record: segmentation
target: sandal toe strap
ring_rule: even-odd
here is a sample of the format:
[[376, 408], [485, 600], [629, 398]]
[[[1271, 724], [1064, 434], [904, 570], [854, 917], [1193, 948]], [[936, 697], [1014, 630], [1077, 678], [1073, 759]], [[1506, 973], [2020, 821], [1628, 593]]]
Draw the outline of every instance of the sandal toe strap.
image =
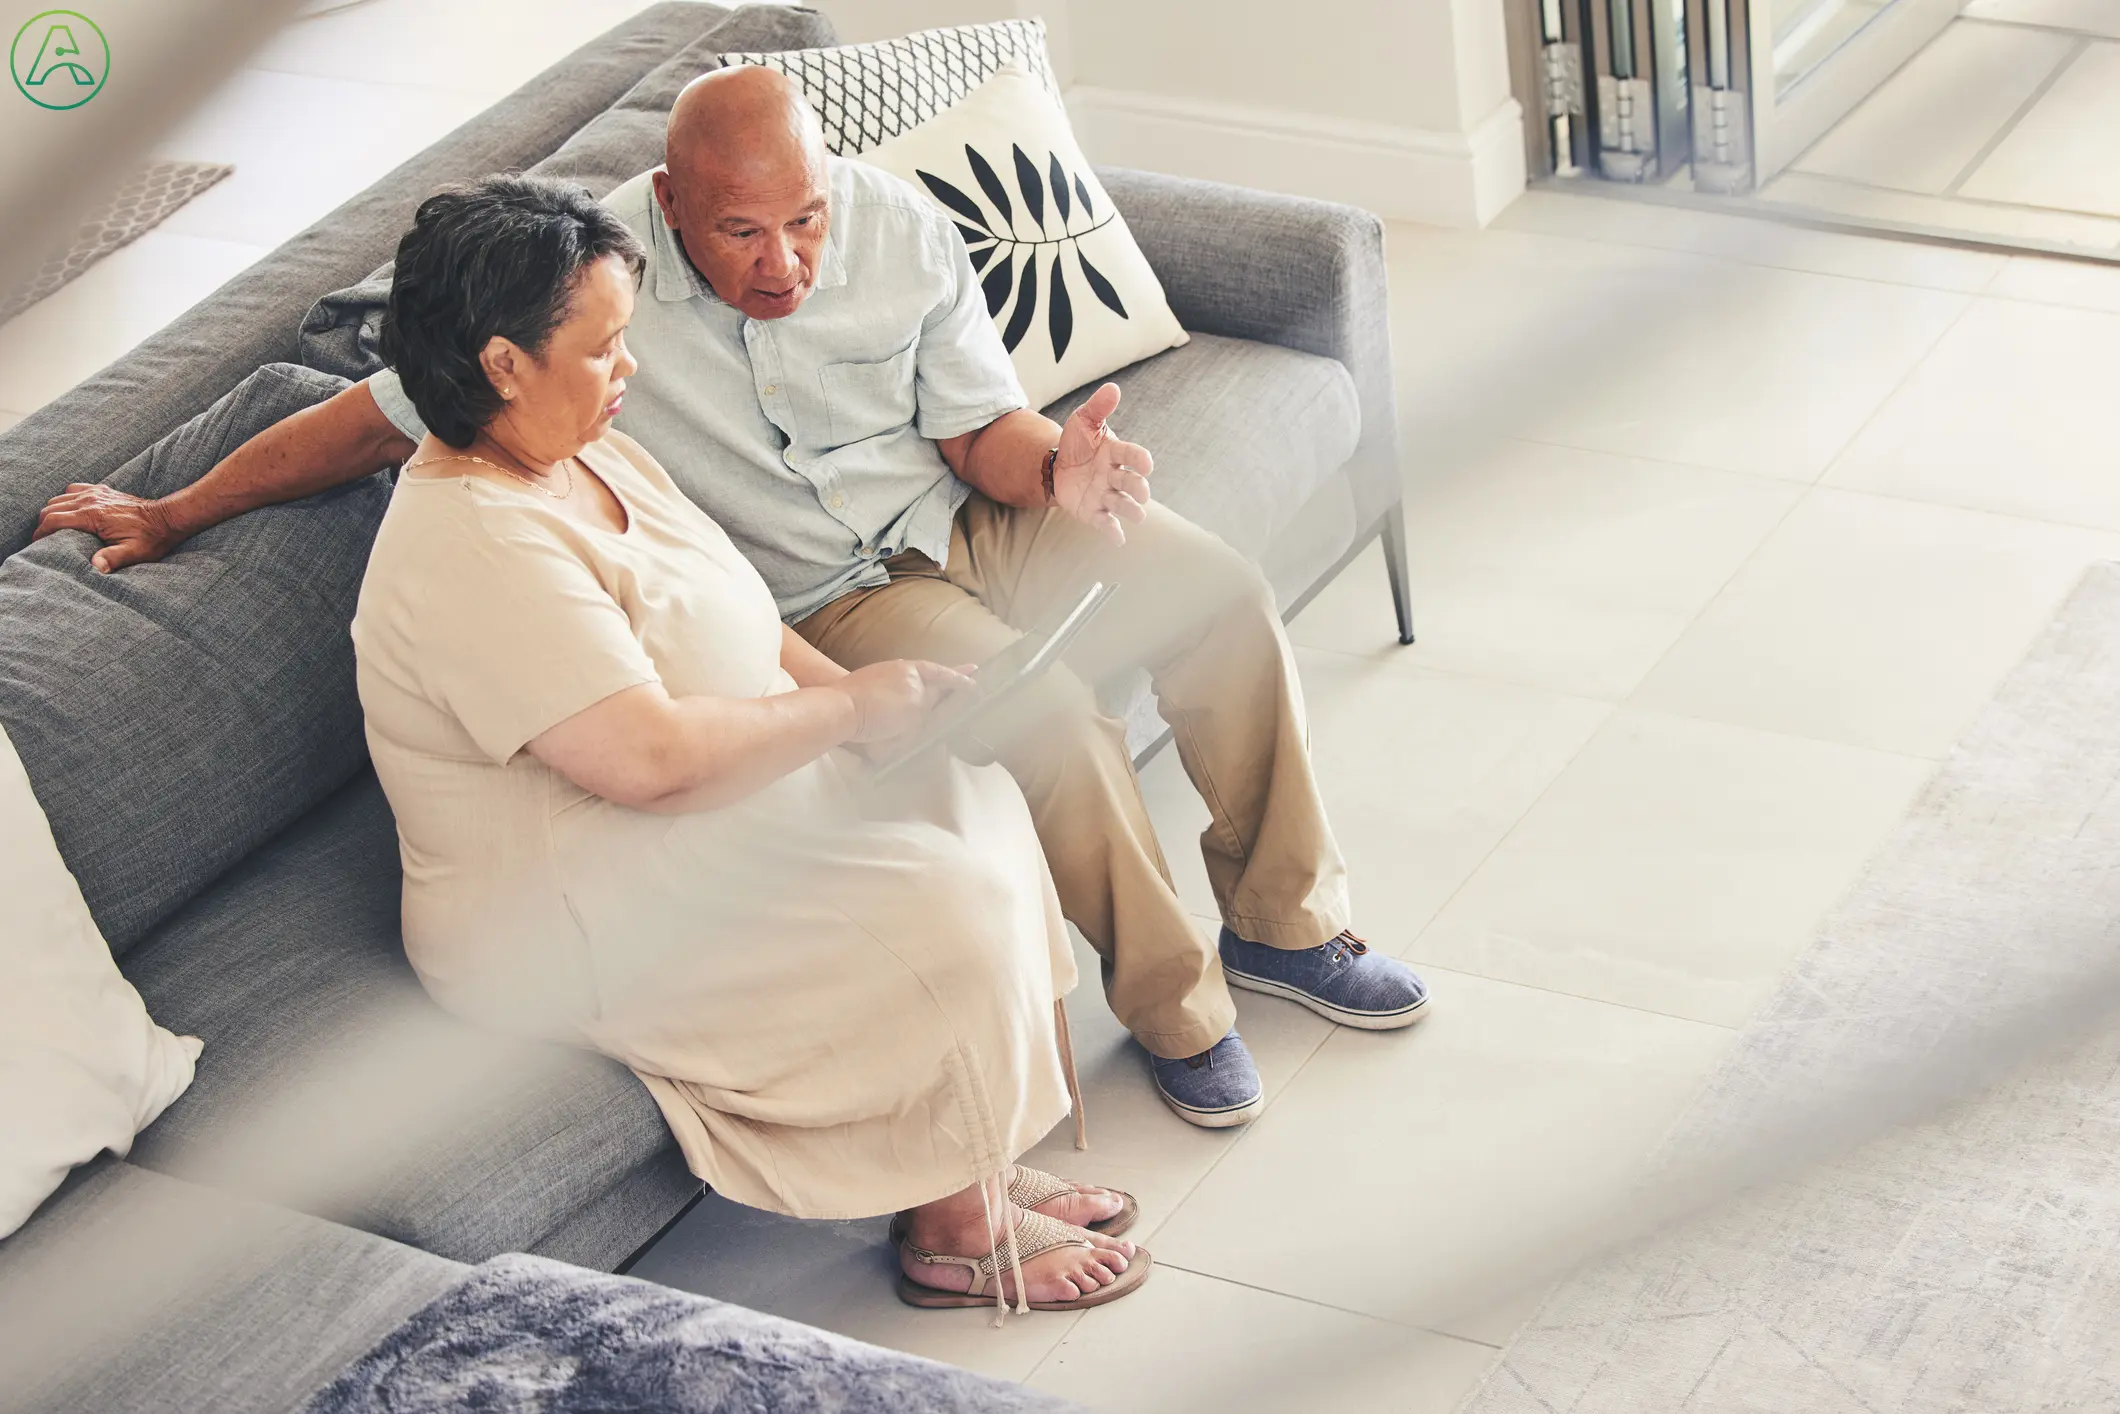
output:
[[[1016, 1226], [1016, 1255], [1019, 1262], [1027, 1263], [1039, 1256], [1068, 1246], [1095, 1247], [1090, 1234], [1040, 1212], [1024, 1211], [1019, 1216]], [[985, 1278], [992, 1279], [1008, 1264], [1009, 1257], [1005, 1240], [977, 1262], [978, 1269]]]
[[1073, 1184], [1052, 1174], [1020, 1164], [1015, 1165], [1015, 1176], [1008, 1188], [1008, 1197], [1018, 1208], [1030, 1210], [1056, 1197], [1073, 1193], [1075, 1189]]

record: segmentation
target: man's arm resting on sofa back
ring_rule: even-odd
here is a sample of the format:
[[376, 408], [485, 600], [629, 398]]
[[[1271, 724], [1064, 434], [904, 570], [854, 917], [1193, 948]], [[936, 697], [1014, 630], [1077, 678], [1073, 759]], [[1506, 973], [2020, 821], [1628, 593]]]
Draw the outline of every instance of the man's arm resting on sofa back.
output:
[[165, 497], [145, 500], [102, 485], [73, 483], [46, 505], [34, 536], [40, 538], [62, 529], [86, 530], [106, 542], [91, 561], [102, 572], [163, 558], [189, 537], [246, 511], [315, 494], [399, 463], [411, 454], [415, 444], [386, 418], [365, 382], [351, 385], [329, 399], [290, 416], [246, 441], [197, 481]]

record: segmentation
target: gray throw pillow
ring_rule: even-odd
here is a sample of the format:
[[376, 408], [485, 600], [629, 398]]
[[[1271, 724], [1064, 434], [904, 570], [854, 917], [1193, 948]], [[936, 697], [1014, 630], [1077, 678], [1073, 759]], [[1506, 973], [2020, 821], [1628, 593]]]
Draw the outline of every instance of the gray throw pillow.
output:
[[[816, 11], [788, 6], [755, 4], [740, 7], [726, 19], [641, 78], [618, 102], [580, 129], [549, 156], [528, 169], [529, 173], [579, 182], [600, 199], [628, 179], [663, 162], [666, 117], [682, 88], [698, 75], [724, 66], [722, 53], [749, 50], [798, 50], [834, 44], [836, 38], [828, 20]], [[353, 380], [366, 378], [384, 367], [379, 350], [380, 327], [395, 264], [391, 261], [359, 283], [324, 296], [309, 310], [302, 324], [299, 347], [304, 364]]]
[[[85, 532], [61, 531], [0, 561], [0, 716], [93, 915], [116, 955], [232, 865], [343, 784], [366, 760], [349, 625], [372, 541], [389, 499], [389, 482], [378, 474], [321, 495], [244, 515], [197, 536], [165, 561], [101, 575], [88, 562], [98, 542]], [[191, 483], [254, 433], [345, 388], [345, 380], [285, 363], [261, 368], [209, 408], [128, 462], [109, 481], [125, 491], [155, 497]]]

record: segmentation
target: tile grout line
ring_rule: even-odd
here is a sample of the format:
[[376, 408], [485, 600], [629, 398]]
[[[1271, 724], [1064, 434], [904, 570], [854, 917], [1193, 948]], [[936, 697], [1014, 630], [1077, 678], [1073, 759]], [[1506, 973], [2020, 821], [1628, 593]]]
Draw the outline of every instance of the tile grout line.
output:
[[2089, 39], [2078, 38], [2050, 72], [1945, 187], [1942, 197], [1957, 199], [1962, 187], [2048, 95], [2061, 79], [2089, 50], [2091, 43]]
[[[1910, 289], [1942, 294], [1964, 294], [1969, 292], [1952, 286], [1819, 269], [1812, 266], [1772, 263], [1723, 252], [1650, 244], [1632, 240], [1573, 232], [1562, 233], [1498, 226], [1487, 228], [1515, 236], [1583, 243], [1714, 262], [1735, 267], [1847, 281], [1896, 289]], [[1788, 225], [1761, 215], [1742, 214], [1675, 205], [1663, 208], [1753, 223], [1768, 229], [1791, 229]], [[1813, 233], [1852, 241], [1904, 246], [1888, 236], [1844, 231], [1819, 231]], [[1593, 193], [1560, 192], [1552, 194], [1571, 200], [1611, 202], [1632, 207], [1645, 203]], [[1966, 250], [1948, 246], [1933, 246], [1959, 255], [2009, 257], [1990, 251]], [[1824, 178], [1845, 186], [1903, 194], [1897, 190], [1832, 178]], [[2109, 221], [2120, 219], [2093, 213], [2064, 212]]]
[[[2094, 304], [2064, 299], [2044, 298], [2031, 294], [1995, 290], [1991, 287], [1980, 294], [1978, 298], [2020, 305], [2029, 305], [2078, 313], [2120, 318], [2120, 306]], [[2011, 259], [2054, 260], [2058, 263], [2073, 264], [2064, 258], [2051, 257], [2042, 252], [2027, 252]], [[1999, 271], [1996, 279], [2000, 281], [2001, 276]]]
[[[1967, 296], [1965, 306], [1936, 335], [1895, 384], [1872, 408], [1852, 434], [1845, 440], [1810, 484], [1811, 492], [1826, 485], [1833, 472], [1847, 453], [1875, 424], [1886, 408], [1896, 400], [1934, 357], [1945, 341], [1968, 319], [1984, 296]], [[1800, 505], [1808, 495], [1795, 504]]]
[[1503, 1348], [1496, 1343], [1458, 1334], [1438, 1328], [1376, 1315], [1370, 1312], [1234, 1278], [1192, 1267], [1181, 1266], [1175, 1263], [1164, 1262], [1158, 1264], [1192, 1276], [1292, 1301], [1361, 1319], [1434, 1336], [1499, 1352]]
[[[1645, 683], [1668, 658], [1678, 642], [1726, 595], [1732, 583], [1756, 560], [1764, 547], [1814, 495], [1851, 447], [1871, 428], [1879, 417], [1935, 355], [1944, 340], [1966, 320], [1979, 301], [1979, 295], [1965, 295], [1963, 306], [1932, 338], [1928, 345], [1909, 363], [1905, 371], [1877, 401], [1854, 430], [1827, 459], [1821, 470], [1804, 484], [1804, 493], [1798, 496], [1707, 599], [1672, 644], [1642, 676]], [[1640, 691], [1640, 684], [1629, 695], [1629, 701]]]
[[1952, 23], [1962, 23], [2000, 30], [2023, 30], [2085, 39], [2094, 42], [2115, 42], [2120, 36], [2062, 25], [2014, 20], [1960, 13]]
[[[1612, 236], [1553, 232], [1498, 226], [1489, 228], [1513, 235], [1563, 240], [1713, 261], [1751, 269], [1766, 270], [1943, 294], [1969, 293], [1959, 287], [1925, 281], [1821, 270], [1812, 265], [1784, 264], [1720, 252], [1653, 244]], [[1746, 215], [1673, 205], [1656, 209], [1683, 211], [1753, 224], [1773, 230], [1803, 229], [1759, 215]], [[1807, 233], [1855, 242], [1903, 246], [1908, 243], [1894, 240], [1888, 235], [1843, 231], [1813, 230]], [[1607, 201], [1632, 207], [1646, 204], [1595, 193], [1555, 193], [1568, 200]], [[1929, 248], [1973, 258], [1989, 256], [2005, 262], [2010, 255], [1938, 245]], [[1868, 190], [1897, 191], [1848, 182], [1842, 184]], [[2066, 213], [2090, 216], [2094, 213]]]
[[[1514, 987], [1600, 1006], [1607, 1006], [1642, 1015], [1720, 1030], [1735, 1031], [1743, 1024], [1718, 1021], [1619, 1000], [1610, 997], [1566, 990], [1555, 986], [1479, 971], [1468, 967], [1437, 962], [1423, 964], [1434, 970], [1457, 973], [1478, 978], [1504, 986]], [[1802, 742], [1814, 742], [1819, 739], [1801, 737], [1760, 728], [1742, 727], [1741, 729]], [[1734, 725], [1714, 722], [1710, 719], [1687, 717], [1682, 714], [1660, 712], [1656, 714], [1692, 721], [1706, 722], [1712, 725]], [[1408, 944], [1408, 952], [1394, 955], [1410, 964], [1418, 960], [1411, 955], [1411, 950], [1421, 934], [1416, 934], [1414, 942]], [[1319, 1045], [1318, 1050], [1337, 1033], [1336, 1029], [1327, 1033]], [[1289, 1077], [1292, 1083], [1300, 1068]], [[1926, 762], [1930, 758], [1907, 758]], [[1827, 741], [1827, 745], [1847, 745]], [[1425, 933], [1429, 925], [1425, 925], [1420, 933]], [[1475, 865], [1472, 872], [1476, 873], [1479, 866]], [[1870, 750], [1870, 748], [1851, 748], [1859, 750]], [[1301, 1004], [1289, 1002], [1290, 1007]], [[1897, 753], [1878, 753], [1888, 755], [1897, 755]], [[1642, 712], [1648, 709], [1631, 709]], [[1307, 1056], [1304, 1066], [1310, 1062]]]
[[1606, 997], [1567, 991], [1558, 987], [1475, 971], [1464, 967], [1434, 963], [1435, 970], [1460, 973], [1504, 986], [1514, 987], [1595, 1005], [1615, 1008], [1633, 1013], [1734, 1034], [1744, 1023], [1738, 1022], [1713, 1021]]
[[[2120, 226], [2120, 216], [2114, 213], [1958, 194], [1946, 196], [1881, 185], [1827, 173], [1802, 171], [1794, 174], [1807, 180], [1856, 192], [1875, 193], [1924, 201], [1958, 203], [1984, 210], [2053, 215]], [[1764, 199], [1790, 209], [1805, 209], [1801, 199], [1777, 197]], [[2010, 236], [1976, 232], [1978, 238], [1994, 243], [2008, 243]], [[2052, 251], [2033, 249], [2019, 252], [2059, 259]], [[1841, 220], [1863, 219], [1843, 213], [1834, 213]], [[2097, 263], [2110, 265], [2112, 261], [2101, 253]], [[2094, 252], [2105, 252], [2105, 247], [2083, 247]], [[2005, 254], [1993, 250], [1966, 253]], [[1883, 235], [1872, 239], [1890, 239]]]
[[[1766, 484], [1801, 487], [1815, 484], [1815, 477], [1807, 479], [1735, 468], [1719, 467], [1699, 462], [1635, 452], [1620, 452], [1531, 436], [1513, 431], [1498, 438], [1498, 442], [1516, 442], [1532, 446], [1642, 462], [1653, 465], [1707, 472], [1712, 474], [1739, 477]], [[1959, 290], [1930, 290], [1922, 287], [1926, 293], [1955, 296], [1969, 300], [1979, 298], [1978, 293]]]
[[[2120, 525], [2110, 526], [1964, 504], [1956, 501], [1937, 500], [1904, 493], [1835, 484], [1814, 487], [1840, 495], [1855, 496], [1904, 505], [1914, 505], [2018, 522], [2028, 525], [2106, 537], [2120, 537]], [[2048, 306], [2060, 309], [2067, 306]]]
[[[1874, 420], [1875, 411], [1809, 484], [1793, 478], [1636, 453], [1621, 453], [1511, 433], [1497, 441], [1642, 462], [1651, 465], [1743, 478], [1761, 484], [1825, 490], [1899, 503], [1934, 507], [2101, 535], [2120, 535], [2120, 524], [2105, 525], [1987, 507], [1896, 492], [1826, 482], [1842, 455]], [[1415, 665], [1426, 672], [1531, 689], [1578, 700], [1624, 705], [1626, 698], [1609, 698], [1527, 679], [1426, 663]], [[2120, 310], [2017, 295], [1982, 291], [1963, 294], [1970, 300], [2033, 306], [2113, 320], [2120, 334]], [[1291, 639], [1303, 651], [1325, 653], [1360, 662], [1372, 661], [1373, 650], [1338, 648]], [[1938, 336], [1938, 343], [1973, 310], [1967, 309]], [[1905, 378], [1886, 397], [1887, 402], [1905, 387]], [[1935, 349], [1933, 344], [1916, 363], [1926, 362]]]

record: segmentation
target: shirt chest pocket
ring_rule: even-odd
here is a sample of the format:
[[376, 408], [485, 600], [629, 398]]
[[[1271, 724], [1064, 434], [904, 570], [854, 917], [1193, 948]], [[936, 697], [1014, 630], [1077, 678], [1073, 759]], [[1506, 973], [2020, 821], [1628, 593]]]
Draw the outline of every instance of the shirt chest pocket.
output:
[[916, 411], [915, 382], [916, 345], [880, 361], [830, 363], [820, 369], [833, 445], [841, 447], [896, 431], [913, 421]]

